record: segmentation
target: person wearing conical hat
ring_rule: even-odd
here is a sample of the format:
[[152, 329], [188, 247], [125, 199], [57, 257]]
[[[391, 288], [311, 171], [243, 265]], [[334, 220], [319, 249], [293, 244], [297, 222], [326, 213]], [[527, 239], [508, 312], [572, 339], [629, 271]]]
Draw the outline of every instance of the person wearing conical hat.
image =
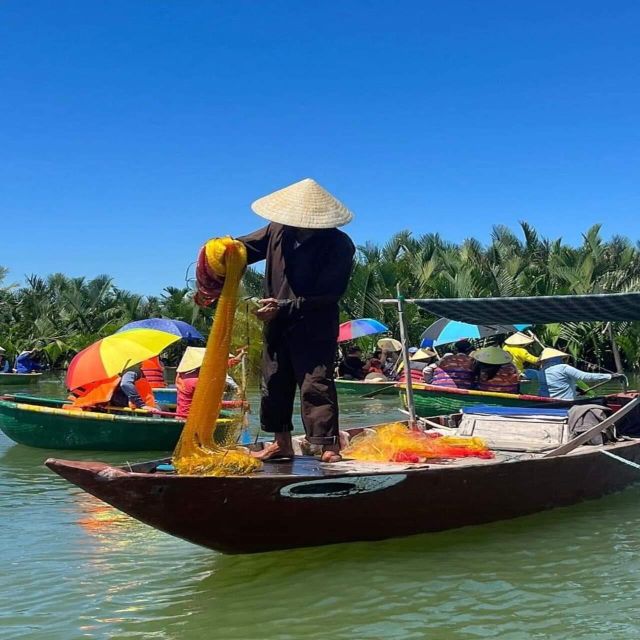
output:
[[[198, 381], [201, 367], [203, 362], [206, 349], [203, 347], [187, 347], [176, 369], [176, 382], [177, 396], [176, 415], [179, 417], [188, 417]], [[227, 364], [228, 368], [235, 366], [240, 362], [245, 350], [241, 349], [237, 355], [229, 354], [229, 359]], [[240, 389], [234, 379], [227, 372], [226, 381], [226, 391], [231, 391], [236, 392]]]
[[315, 181], [308, 178], [256, 200], [251, 206], [254, 212], [270, 222], [266, 226], [251, 234], [238, 238], [246, 246], [249, 265], [266, 259], [264, 284], [265, 296], [255, 314], [265, 325], [262, 375], [261, 428], [274, 434], [275, 442], [264, 451], [265, 457], [288, 457], [293, 455], [291, 436], [293, 407], [297, 386], [300, 390], [302, 417], [307, 440], [323, 447], [322, 461], [330, 462], [340, 461], [339, 450], [338, 405], [333, 375], [339, 324], [339, 300], [346, 291], [353, 264], [355, 248], [349, 237], [337, 228], [351, 221], [353, 214], [338, 200]]
[[519, 387], [520, 373], [514, 364], [510, 354], [495, 345], [472, 351], [470, 357], [477, 363], [475, 372], [476, 376], [475, 388], [480, 391], [519, 394]]
[[540, 370], [527, 369], [524, 374], [530, 379], [537, 380], [539, 385], [538, 395], [565, 400], [575, 400], [578, 396], [578, 383], [598, 383], [621, 377], [619, 374], [595, 373], [583, 371], [567, 364], [570, 355], [554, 348], [545, 348], [539, 357]]
[[525, 369], [527, 364], [535, 365], [538, 364], [538, 358], [529, 352], [527, 348], [535, 342], [534, 338], [520, 332], [516, 332], [505, 340], [502, 348], [512, 356], [513, 362], [517, 369], [521, 372]]
[[[436, 359], [438, 353], [428, 348], [415, 348], [415, 351], [411, 354], [409, 364], [410, 374], [412, 381], [420, 382], [424, 382], [423, 372], [426, 367]], [[403, 368], [399, 373], [398, 382], [406, 382], [406, 374]]]

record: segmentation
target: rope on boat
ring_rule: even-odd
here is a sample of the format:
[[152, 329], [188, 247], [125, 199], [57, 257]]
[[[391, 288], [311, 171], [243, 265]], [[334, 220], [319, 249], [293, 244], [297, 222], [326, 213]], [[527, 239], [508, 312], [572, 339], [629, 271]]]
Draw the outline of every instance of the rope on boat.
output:
[[601, 450], [600, 452], [605, 455], [620, 462], [621, 462], [638, 470], [640, 470], [640, 465], [634, 462], [614, 454], [609, 451], [605, 450]]

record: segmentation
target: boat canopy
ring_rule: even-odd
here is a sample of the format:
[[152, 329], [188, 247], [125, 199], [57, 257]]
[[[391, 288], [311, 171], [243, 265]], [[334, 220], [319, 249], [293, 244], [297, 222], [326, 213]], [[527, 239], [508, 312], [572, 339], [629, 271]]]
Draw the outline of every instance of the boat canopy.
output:
[[640, 291], [633, 293], [515, 297], [432, 299], [414, 299], [406, 301], [414, 303], [426, 311], [445, 318], [475, 324], [493, 325], [500, 324], [528, 323], [534, 325], [561, 322], [602, 321], [627, 321], [640, 320]]

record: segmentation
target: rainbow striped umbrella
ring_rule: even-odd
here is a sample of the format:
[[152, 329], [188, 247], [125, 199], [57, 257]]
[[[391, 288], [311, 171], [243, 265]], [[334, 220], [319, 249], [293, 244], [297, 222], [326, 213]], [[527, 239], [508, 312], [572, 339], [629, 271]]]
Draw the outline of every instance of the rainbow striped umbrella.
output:
[[339, 330], [338, 342], [342, 342], [369, 335], [385, 332], [389, 330], [385, 325], [375, 319], [367, 318], [362, 318], [349, 321], [341, 324]]

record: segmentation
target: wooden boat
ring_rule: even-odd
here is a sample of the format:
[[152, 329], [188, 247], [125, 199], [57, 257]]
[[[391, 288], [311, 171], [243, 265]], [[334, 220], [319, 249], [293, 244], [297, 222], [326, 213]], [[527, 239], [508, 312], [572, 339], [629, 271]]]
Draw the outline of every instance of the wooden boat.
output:
[[42, 378], [42, 373], [33, 372], [35, 373], [0, 373], [0, 387], [7, 385], [23, 385], [36, 383]]
[[337, 378], [335, 382], [337, 393], [361, 396], [372, 392], [379, 391], [379, 395], [393, 395], [399, 392], [394, 386], [394, 382], [390, 380], [388, 381], [372, 381], [348, 380]]
[[[355, 541], [383, 539], [438, 531], [512, 518], [600, 497], [640, 481], [640, 438], [590, 446], [579, 446], [624, 415], [636, 432], [640, 432], [640, 397], [622, 394], [605, 399], [616, 413], [583, 434], [552, 449], [491, 445], [496, 454], [494, 459], [431, 460], [422, 464], [371, 464], [346, 461], [326, 465], [314, 458], [300, 457], [288, 462], [267, 462], [262, 470], [246, 476], [177, 476], [162, 460], [120, 468], [104, 463], [49, 459], [46, 466], [86, 491], [144, 523], [197, 544], [228, 553], [248, 553]], [[431, 313], [461, 321], [484, 323], [524, 323], [539, 324], [568, 321], [619, 321], [640, 319], [640, 293], [606, 295], [484, 299], [422, 300], [412, 301]], [[454, 428], [463, 437], [464, 413], [429, 420], [441, 429]], [[402, 313], [406, 300], [398, 293], [398, 299], [380, 302], [398, 305], [405, 368], [410, 368]], [[542, 434], [540, 440], [566, 429], [541, 419], [530, 421]], [[523, 441], [518, 429], [505, 430], [497, 418], [490, 424], [495, 439], [504, 433], [514, 441]]]
[[[497, 451], [495, 459], [438, 460], [416, 465], [356, 463], [347, 461], [326, 465], [311, 457], [294, 458], [292, 462], [266, 462], [262, 470], [249, 476], [233, 477], [180, 476], [162, 471], [168, 460], [116, 467], [105, 463], [48, 459], [47, 466], [74, 484], [142, 522], [188, 541], [227, 553], [249, 553], [308, 546], [406, 536], [507, 519], [603, 496], [640, 480], [639, 469], [624, 462], [640, 463], [640, 440], [629, 440], [607, 445], [579, 447], [568, 454], [546, 458], [544, 453]], [[617, 460], [602, 452], [618, 456]]]
[[[503, 407], [530, 407], [549, 408], [567, 406], [581, 402], [593, 402], [598, 399], [591, 397], [585, 397], [575, 401], [564, 401], [556, 399], [526, 394], [514, 394], [491, 392], [487, 392], [429, 385], [414, 382], [412, 386], [416, 413], [419, 417], [429, 417], [458, 412], [463, 408], [484, 405]], [[403, 400], [406, 407], [406, 394], [402, 392]], [[400, 389], [404, 389], [403, 385], [399, 385]]]
[[[74, 411], [63, 408], [67, 401], [47, 398], [37, 398], [14, 395], [0, 400], [0, 430], [16, 443], [39, 448], [108, 451], [169, 451], [175, 447], [185, 421], [178, 418], [144, 417], [123, 409], [118, 412]], [[231, 419], [225, 414], [219, 422], [231, 424]]]

